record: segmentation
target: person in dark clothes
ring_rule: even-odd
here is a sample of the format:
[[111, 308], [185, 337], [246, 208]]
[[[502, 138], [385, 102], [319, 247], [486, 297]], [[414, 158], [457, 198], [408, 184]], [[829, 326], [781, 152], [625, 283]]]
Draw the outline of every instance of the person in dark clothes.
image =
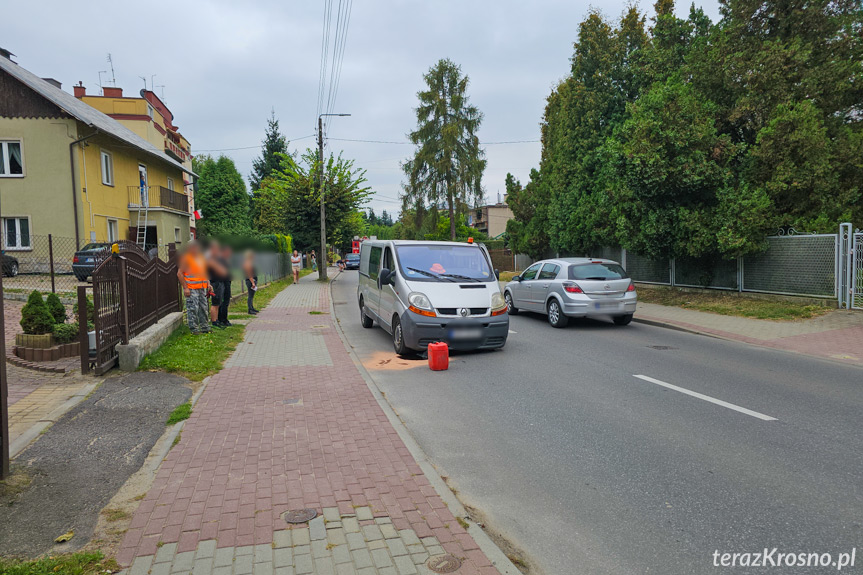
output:
[[254, 252], [247, 250], [244, 257], [243, 269], [245, 277], [245, 283], [248, 293], [248, 313], [255, 316], [259, 311], [254, 306], [254, 298], [257, 288], [257, 275], [254, 258]]
[[219, 312], [221, 305], [223, 292], [222, 279], [227, 271], [222, 265], [221, 252], [221, 245], [215, 240], [211, 240], [206, 256], [208, 273], [212, 292], [210, 303], [210, 319], [213, 327], [221, 329], [228, 327], [219, 322]]
[[227, 327], [232, 325], [228, 318], [228, 309], [231, 299], [231, 285], [232, 281], [231, 264], [232, 249], [228, 246], [222, 246], [220, 262], [224, 272], [222, 276], [222, 291], [220, 304], [218, 314], [218, 322]]

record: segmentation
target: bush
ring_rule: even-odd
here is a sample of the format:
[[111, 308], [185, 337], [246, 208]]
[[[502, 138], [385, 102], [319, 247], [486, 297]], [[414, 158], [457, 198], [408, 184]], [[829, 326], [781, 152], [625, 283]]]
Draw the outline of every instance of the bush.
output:
[[78, 340], [79, 335], [78, 333], [79, 325], [76, 321], [68, 324], [62, 323], [55, 324], [53, 331], [55, 341], [60, 344], [71, 343]]
[[57, 295], [51, 292], [46, 299], [46, 304], [49, 311], [57, 324], [63, 324], [66, 320], [66, 310], [64, 306]]
[[55, 322], [54, 318], [48, 308], [43, 299], [41, 294], [38, 290], [34, 290], [28, 298], [28, 301], [22, 309], [22, 316], [20, 324], [25, 334], [38, 335], [51, 333]]
[[[87, 295], [87, 320], [88, 326], [94, 322], [94, 305], [91, 298]], [[76, 317], [76, 321], [80, 322], [81, 320], [80, 316], [78, 312], [78, 305], [76, 302], [73, 307], [73, 313]]]

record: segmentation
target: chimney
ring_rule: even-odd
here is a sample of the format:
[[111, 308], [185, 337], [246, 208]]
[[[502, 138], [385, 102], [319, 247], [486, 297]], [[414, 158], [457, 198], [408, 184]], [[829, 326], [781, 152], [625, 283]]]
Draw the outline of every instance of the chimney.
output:
[[3, 57], [13, 62], [14, 64], [14, 60], [12, 60], [12, 56], [16, 56], [8, 50], [3, 48], [0, 48], [0, 57]]
[[103, 94], [104, 97], [117, 98], [123, 98], [123, 92], [122, 88], [112, 87], [106, 87], [108, 86], [102, 88]]
[[61, 82], [53, 78], [42, 78], [42, 79], [55, 87], [62, 90], [62, 86]]
[[86, 89], [84, 86], [82, 81], [79, 81], [78, 85], [73, 86], [73, 93], [76, 98], [83, 98], [86, 94]]

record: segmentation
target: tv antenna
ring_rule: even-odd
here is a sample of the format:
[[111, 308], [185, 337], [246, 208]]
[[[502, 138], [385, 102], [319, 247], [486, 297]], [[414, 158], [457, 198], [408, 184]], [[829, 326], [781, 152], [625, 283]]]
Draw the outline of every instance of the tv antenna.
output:
[[138, 76], [143, 80], [144, 84], [144, 89], [146, 92], [147, 88], [147, 78], [144, 76]]
[[109, 63], [111, 75], [111, 81], [112, 85], [116, 87], [116, 82], [114, 70], [112, 57], [111, 53], [107, 53], [107, 62]]
[[102, 75], [103, 74], [107, 74], [107, 71], [98, 71], [99, 81], [98, 85], [101, 90], [103, 88]]
[[164, 104], [166, 101], [164, 95], [164, 91], [165, 85], [157, 85], [154, 87], [160, 88], [160, 98]]

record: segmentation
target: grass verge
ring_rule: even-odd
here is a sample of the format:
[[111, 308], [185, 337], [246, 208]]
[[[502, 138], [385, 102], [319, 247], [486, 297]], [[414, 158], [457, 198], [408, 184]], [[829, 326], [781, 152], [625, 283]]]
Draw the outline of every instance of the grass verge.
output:
[[185, 403], [176, 407], [169, 416], [166, 425], [172, 425], [178, 423], [187, 419], [191, 416], [192, 408], [190, 403]]
[[638, 289], [638, 298], [640, 302], [672, 306], [718, 314], [760, 319], [785, 321], [805, 319], [809, 319], [823, 315], [830, 310], [825, 306], [787, 301], [759, 299], [719, 293], [686, 292], [665, 288]]
[[507, 282], [512, 281], [513, 277], [519, 274], [519, 272], [513, 271], [500, 271], [499, 281], [503, 282]]
[[158, 350], [143, 358], [138, 370], [149, 371], [163, 371], [180, 375], [194, 381], [201, 381], [206, 377], [220, 371], [225, 361], [243, 338], [245, 326], [236, 325], [223, 329], [213, 329], [209, 334], [193, 335], [185, 324], [173, 333]]
[[58, 574], [69, 575], [94, 575], [107, 572], [117, 572], [120, 568], [113, 559], [105, 559], [101, 552], [82, 552], [73, 554], [53, 556], [31, 561], [20, 561], [8, 560], [0, 558], [0, 573], [7, 575], [54, 575]]

